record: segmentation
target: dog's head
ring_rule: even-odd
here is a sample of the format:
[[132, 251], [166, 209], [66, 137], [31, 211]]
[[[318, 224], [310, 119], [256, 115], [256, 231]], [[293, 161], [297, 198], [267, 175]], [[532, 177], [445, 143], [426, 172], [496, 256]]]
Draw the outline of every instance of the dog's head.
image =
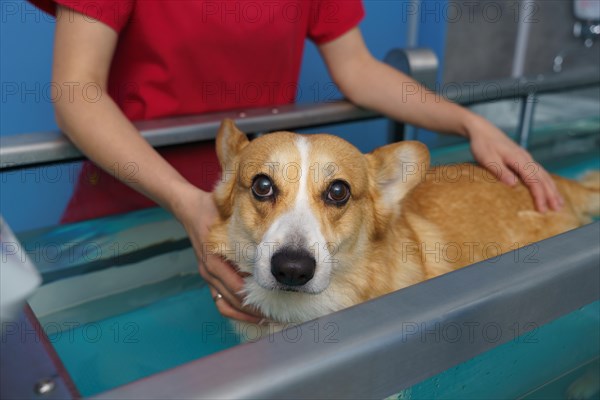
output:
[[347, 283], [348, 272], [364, 263], [372, 243], [382, 237], [398, 215], [402, 198], [421, 180], [421, 175], [428, 165], [429, 156], [425, 146], [417, 142], [402, 142], [385, 146], [365, 156], [343, 139], [328, 134], [302, 135], [286, 132], [278, 132], [262, 136], [250, 142], [231, 120], [224, 120], [217, 137], [217, 153], [222, 166], [222, 177], [213, 194], [221, 217], [211, 230], [210, 246], [212, 250], [230, 260], [249, 276], [246, 280], [246, 302], [256, 306], [269, 317], [283, 322], [306, 320], [349, 305], [335, 293], [335, 284]]

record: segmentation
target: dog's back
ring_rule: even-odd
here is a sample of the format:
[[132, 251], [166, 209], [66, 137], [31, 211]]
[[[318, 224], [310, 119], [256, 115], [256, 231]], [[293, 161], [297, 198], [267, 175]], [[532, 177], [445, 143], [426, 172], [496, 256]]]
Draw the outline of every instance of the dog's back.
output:
[[[581, 183], [555, 176], [554, 181], [566, 201], [560, 212], [538, 213], [535, 209], [531, 195], [523, 184], [518, 184], [513, 187], [500, 183], [490, 172], [472, 164], [460, 164], [430, 169], [422, 183], [416, 186], [403, 201], [399, 224], [409, 226], [415, 235], [427, 277], [431, 277], [519, 248], [590, 222], [592, 217], [600, 214], [600, 172], [589, 173]], [[521, 261], [535, 261], [536, 246], [531, 246], [520, 254]]]

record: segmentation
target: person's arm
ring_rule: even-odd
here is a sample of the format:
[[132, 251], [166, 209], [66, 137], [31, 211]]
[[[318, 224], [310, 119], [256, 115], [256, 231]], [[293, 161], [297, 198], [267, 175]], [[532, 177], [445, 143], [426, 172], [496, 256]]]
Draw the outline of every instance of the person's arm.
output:
[[[60, 128], [81, 151], [99, 166], [168, 210], [182, 223], [189, 235], [200, 264], [201, 273], [211, 286], [212, 294], [221, 293], [227, 301], [218, 301], [217, 306], [223, 315], [233, 318], [253, 322], [259, 321], [257, 317], [251, 315], [242, 307], [237, 294], [242, 288], [243, 280], [230, 266], [217, 257], [211, 256], [203, 263], [202, 243], [217, 212], [211, 196], [191, 184], [184, 178], [145, 141], [138, 131], [122, 112], [108, 94], [107, 85], [109, 71], [118, 36], [109, 26], [57, 5], [57, 17], [52, 81], [61, 88], [74, 88], [68, 95], [56, 96], [55, 109], [57, 122]], [[90, 94], [94, 85], [102, 94], [98, 101], [88, 101], [84, 85]]]
[[[476, 160], [493, 173], [502, 181], [510, 185], [517, 183], [515, 172], [528, 187], [534, 198], [537, 209], [542, 212], [552, 209], [558, 211], [564, 202], [549, 174], [540, 166], [534, 162], [530, 154], [518, 145], [487, 120], [458, 105], [430, 92], [406, 75], [374, 58], [366, 47], [359, 29], [355, 28], [336, 39], [318, 47], [327, 65], [333, 79], [345, 96], [351, 101], [363, 107], [375, 110], [394, 119], [437, 132], [458, 134], [469, 139], [471, 143], [471, 150]], [[532, 176], [532, 168], [537, 169]]]

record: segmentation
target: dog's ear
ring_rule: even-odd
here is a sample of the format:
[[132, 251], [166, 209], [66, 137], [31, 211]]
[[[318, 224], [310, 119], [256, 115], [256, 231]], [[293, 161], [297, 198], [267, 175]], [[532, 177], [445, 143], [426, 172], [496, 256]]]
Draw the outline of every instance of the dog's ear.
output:
[[425, 172], [429, 167], [430, 156], [427, 147], [418, 141], [404, 141], [383, 146], [366, 155], [369, 167], [369, 172], [373, 188], [376, 209], [382, 218], [388, 218], [399, 211], [399, 203], [411, 189], [415, 187], [425, 176]]
[[217, 155], [221, 164], [224, 166], [230, 166], [238, 153], [250, 142], [247, 137], [243, 132], [238, 129], [233, 120], [229, 119], [224, 119], [222, 122], [216, 137], [216, 145]]
[[233, 209], [233, 194], [236, 178], [235, 170], [237, 169], [235, 165], [236, 160], [239, 153], [249, 142], [245, 134], [237, 128], [232, 119], [225, 119], [221, 124], [216, 139], [216, 145], [217, 155], [223, 172], [220, 180], [213, 192], [213, 197], [216, 205], [223, 220], [227, 219], [231, 214]]

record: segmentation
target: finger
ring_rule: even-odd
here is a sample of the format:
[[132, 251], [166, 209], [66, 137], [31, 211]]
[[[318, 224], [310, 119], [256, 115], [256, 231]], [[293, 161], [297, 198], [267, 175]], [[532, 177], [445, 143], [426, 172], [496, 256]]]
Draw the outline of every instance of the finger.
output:
[[207, 272], [202, 276], [205, 280], [211, 287], [215, 289], [226, 299], [228, 304], [240, 312], [245, 314], [252, 315], [258, 317], [262, 317], [262, 315], [252, 307], [244, 306], [242, 303], [242, 298], [234, 293], [226, 286], [219, 279], [208, 272]]
[[223, 260], [220, 256], [210, 255], [206, 257], [205, 264], [207, 272], [213, 277], [217, 279], [226, 287], [229, 292], [234, 294], [242, 299], [241, 291], [243, 290], [244, 285], [244, 281], [242, 277], [231, 264]]
[[541, 182], [544, 189], [544, 200], [546, 205], [548, 209], [553, 210], [554, 208], [554, 202], [550, 177], [541, 169], [539, 174]]
[[523, 181], [528, 188], [532, 196], [534, 201], [535, 207], [539, 212], [543, 213], [547, 212], [547, 202], [545, 185], [542, 179], [537, 179], [533, 180], [531, 179], [527, 179]]
[[242, 300], [228, 289], [218, 278], [212, 275], [208, 272], [202, 275], [203, 279], [212, 287], [216, 289], [227, 301], [229, 304], [240, 311], [244, 310], [243, 309]]
[[546, 213], [548, 210], [546, 196], [546, 192], [543, 183], [540, 182], [532, 184], [529, 188], [534, 199], [534, 202], [537, 210], [542, 213]]
[[544, 174], [547, 184], [548, 195], [550, 200], [550, 205], [551, 209], [555, 211], [559, 211], [564, 203], [564, 200], [552, 176], [547, 171], [543, 170]]
[[544, 213], [548, 210], [549, 199], [548, 196], [549, 190], [547, 180], [543, 174], [544, 170], [532, 158], [526, 151], [519, 151], [512, 157], [506, 161], [507, 163], [519, 177], [523, 183], [528, 189], [532, 195], [535, 207], [539, 212]]
[[205, 277], [207, 283], [221, 294], [231, 306], [242, 312], [243, 306], [241, 300], [227, 289], [218, 279], [210, 275], [207, 280]]
[[505, 184], [510, 186], [514, 186], [518, 181], [517, 177], [505, 164], [500, 158], [492, 158], [492, 159], [481, 164], [489, 171], [499, 180]]
[[[239, 294], [243, 287], [243, 280], [240, 276], [239, 279], [233, 278], [241, 282], [236, 282], [232, 285], [236, 289], [231, 289], [228, 285], [221, 281], [219, 274], [223, 275], [223, 271], [232, 268], [229, 264], [224, 262], [218, 257], [213, 257], [209, 256], [204, 258], [204, 262], [199, 262], [199, 268], [200, 274], [205, 281], [214, 286], [218, 285], [221, 292], [231, 298], [230, 303], [234, 303], [239, 304], [242, 300], [242, 296]], [[231, 277], [229, 277], [230, 281]]]
[[548, 172], [542, 167], [531, 159], [531, 157], [525, 157], [523, 163], [523, 168], [519, 169], [520, 176], [525, 184], [530, 190], [535, 199], [536, 209], [541, 212], [545, 212], [549, 209], [557, 211], [560, 209], [560, 204], [562, 200], [554, 181]]
[[252, 323], [260, 323], [262, 319], [261, 317], [254, 316], [240, 311], [232, 306], [225, 297], [217, 298], [217, 296], [220, 292], [216, 291], [218, 290], [210, 286], [211, 295], [215, 300], [215, 304], [219, 312], [225, 317], [241, 321]]

